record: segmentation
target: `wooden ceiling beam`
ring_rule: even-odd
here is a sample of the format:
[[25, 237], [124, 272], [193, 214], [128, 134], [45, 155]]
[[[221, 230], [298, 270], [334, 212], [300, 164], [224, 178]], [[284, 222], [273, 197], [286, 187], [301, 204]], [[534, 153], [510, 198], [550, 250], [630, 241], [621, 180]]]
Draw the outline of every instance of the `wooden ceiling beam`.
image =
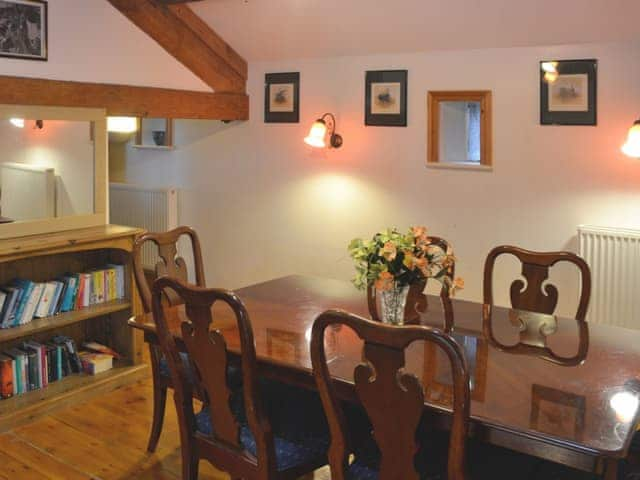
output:
[[[231, 92], [238, 93], [245, 92], [246, 86], [246, 76], [238, 72], [225, 57], [224, 51], [227, 57], [236, 53], [203, 22], [197, 27], [192, 27], [173, 11], [177, 8], [189, 8], [184, 5], [176, 5], [172, 7], [164, 4], [159, 0], [107, 0], [112, 5], [152, 38], [169, 53], [208, 85], [216, 92]], [[207, 39], [203, 38], [201, 31], [204, 25], [210, 31], [207, 38], [218, 38], [211, 45]], [[220, 42], [227, 47], [221, 50], [219, 46]], [[190, 15], [182, 12], [182, 18]]]
[[178, 4], [174, 3], [168, 7], [177, 18], [178, 18], [206, 43], [210, 48], [233, 68], [233, 70], [246, 80], [248, 76], [248, 68], [247, 61], [242, 57], [227, 43], [205, 22], [188, 6], [184, 4]]
[[20, 77], [0, 76], [0, 104], [82, 107], [89, 108], [105, 108], [108, 116], [127, 116], [187, 119], [245, 120], [249, 118], [249, 97], [243, 93], [204, 92], [110, 84], [87, 83]]

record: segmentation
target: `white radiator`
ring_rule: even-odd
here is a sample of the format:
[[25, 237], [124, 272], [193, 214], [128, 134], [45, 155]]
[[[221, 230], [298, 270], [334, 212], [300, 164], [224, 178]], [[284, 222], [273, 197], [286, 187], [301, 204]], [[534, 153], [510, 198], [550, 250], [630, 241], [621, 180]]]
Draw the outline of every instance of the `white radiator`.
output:
[[630, 230], [588, 226], [579, 226], [579, 253], [590, 266], [592, 275], [592, 290], [590, 306], [587, 316], [587, 320], [596, 323], [608, 324], [628, 328], [640, 329], [640, 230]]
[[[178, 191], [174, 188], [148, 188], [135, 185], [118, 183], [110, 183], [109, 201], [110, 205], [110, 223], [142, 228], [152, 232], [162, 232], [178, 227]], [[157, 251], [150, 245], [146, 245], [142, 253], [144, 267], [153, 269], [157, 261]]]

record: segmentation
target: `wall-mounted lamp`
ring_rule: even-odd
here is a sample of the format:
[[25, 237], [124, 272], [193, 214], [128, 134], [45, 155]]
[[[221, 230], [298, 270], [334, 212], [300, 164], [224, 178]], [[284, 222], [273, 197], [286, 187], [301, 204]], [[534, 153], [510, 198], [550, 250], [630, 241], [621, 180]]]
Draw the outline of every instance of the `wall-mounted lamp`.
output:
[[308, 135], [304, 140], [310, 146], [317, 148], [326, 148], [326, 136], [329, 135], [329, 148], [340, 148], [343, 143], [343, 137], [335, 132], [335, 124], [336, 124], [334, 115], [330, 113], [326, 113], [320, 118], [315, 121], [312, 126]]
[[640, 158], [640, 119], [638, 119], [629, 130], [626, 142], [621, 149], [624, 154], [630, 157]]
[[117, 133], [135, 133], [138, 129], [138, 122], [136, 117], [107, 117], [107, 128], [108, 132]]

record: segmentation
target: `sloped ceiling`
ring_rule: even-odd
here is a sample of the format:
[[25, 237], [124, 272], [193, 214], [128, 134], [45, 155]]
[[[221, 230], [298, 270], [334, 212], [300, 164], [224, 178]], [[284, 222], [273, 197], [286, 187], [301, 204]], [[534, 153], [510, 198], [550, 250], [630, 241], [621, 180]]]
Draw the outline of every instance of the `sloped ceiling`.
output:
[[206, 0], [190, 4], [194, 10], [248, 61], [271, 60], [458, 49], [525, 46], [639, 40], [640, 0]]

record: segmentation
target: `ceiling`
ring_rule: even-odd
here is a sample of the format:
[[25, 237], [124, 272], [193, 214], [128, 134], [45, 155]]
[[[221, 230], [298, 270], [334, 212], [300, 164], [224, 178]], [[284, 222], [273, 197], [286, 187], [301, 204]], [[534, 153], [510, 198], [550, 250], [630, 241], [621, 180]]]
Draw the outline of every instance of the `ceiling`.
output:
[[272, 60], [437, 50], [524, 46], [640, 40], [638, 21], [640, 14], [640, 0], [206, 0], [192, 3], [192, 9], [249, 61]]

